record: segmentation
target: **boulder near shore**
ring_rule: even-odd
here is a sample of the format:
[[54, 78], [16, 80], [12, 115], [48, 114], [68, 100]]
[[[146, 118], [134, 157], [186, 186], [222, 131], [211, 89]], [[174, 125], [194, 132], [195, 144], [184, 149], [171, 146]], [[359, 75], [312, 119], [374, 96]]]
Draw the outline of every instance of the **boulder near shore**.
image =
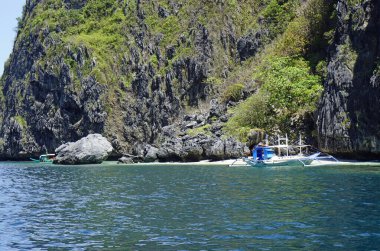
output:
[[113, 150], [113, 148], [111, 144], [106, 138], [99, 134], [89, 134], [89, 135], [75, 142], [66, 143], [57, 148], [55, 151], [57, 155], [54, 161], [55, 164], [70, 164], [74, 165], [79, 164], [99, 164], [106, 160]]

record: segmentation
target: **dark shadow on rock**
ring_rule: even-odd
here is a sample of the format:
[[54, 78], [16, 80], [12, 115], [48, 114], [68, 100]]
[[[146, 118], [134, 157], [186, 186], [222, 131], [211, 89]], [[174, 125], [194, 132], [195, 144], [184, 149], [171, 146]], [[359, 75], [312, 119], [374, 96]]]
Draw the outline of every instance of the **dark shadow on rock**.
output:
[[[350, 27], [351, 32], [349, 36], [352, 42], [352, 46], [358, 56], [353, 71], [352, 89], [350, 91], [348, 97], [347, 109], [349, 112], [350, 123], [349, 134], [352, 141], [355, 156], [370, 157], [380, 156], [380, 114], [379, 110], [380, 106], [380, 72], [376, 72], [379, 66], [380, 60], [380, 1], [368, 1], [362, 4], [364, 11], [368, 11], [369, 18], [366, 22], [365, 17], [361, 17], [367, 24], [365, 29], [356, 29]], [[358, 23], [351, 23], [351, 25], [360, 25], [359, 20], [354, 20]], [[366, 24], [361, 24], [362, 28]]]

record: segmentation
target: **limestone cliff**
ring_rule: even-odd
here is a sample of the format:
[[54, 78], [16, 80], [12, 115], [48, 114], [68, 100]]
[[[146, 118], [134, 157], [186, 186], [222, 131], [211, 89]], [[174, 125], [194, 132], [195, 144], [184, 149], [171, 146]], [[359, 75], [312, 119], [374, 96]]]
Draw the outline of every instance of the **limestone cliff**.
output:
[[[206, 158], [219, 159], [240, 156], [244, 150], [244, 145], [231, 136], [241, 135], [247, 138], [247, 133], [266, 131], [297, 134], [300, 130], [313, 142], [313, 134], [318, 140], [319, 146], [325, 151], [350, 155], [380, 156], [379, 112], [380, 102], [379, 33], [380, 5], [378, 0], [356, 1], [303, 0], [191, 1], [156, 0], [27, 0], [19, 25], [13, 51], [5, 66], [1, 80], [0, 109], [0, 158], [15, 159], [52, 151], [63, 143], [77, 140], [91, 133], [101, 133], [112, 143], [116, 155], [128, 154], [145, 156], [145, 160], [197, 160]], [[246, 100], [263, 107], [265, 111], [259, 109], [248, 115], [243, 112], [243, 121], [225, 127], [239, 107], [252, 111]], [[312, 112], [324, 81], [324, 91], [315, 117]], [[268, 80], [279, 80], [283, 86], [273, 84]], [[247, 126], [244, 132], [240, 128], [244, 122]], [[226, 127], [237, 133], [230, 135]], [[284, 71], [284, 76], [275, 74]]]
[[[180, 137], [183, 117], [188, 113], [205, 114], [200, 122], [183, 129], [204, 126], [211, 118], [208, 109], [211, 99], [217, 96], [217, 89], [208, 78], [228, 73], [229, 67], [239, 61], [236, 45], [238, 38], [248, 32], [255, 23], [255, 14], [261, 7], [251, 1], [247, 3], [204, 3], [200, 1], [126, 1], [108, 0], [104, 1], [68, 0], [27, 0], [12, 53], [6, 65], [1, 81], [2, 88], [1, 103], [1, 156], [6, 159], [52, 151], [63, 142], [74, 141], [91, 133], [101, 133], [111, 141], [117, 154], [139, 152], [147, 144], [158, 145], [167, 139], [162, 132], [166, 126], [176, 125], [172, 137]], [[244, 16], [232, 15], [235, 11], [242, 12]], [[214, 136], [206, 135], [212, 144]], [[207, 158], [202, 149], [200, 158]], [[227, 146], [222, 143], [222, 155]], [[219, 121], [217, 116], [212, 122]]]
[[380, 157], [380, 71], [380, 2], [375, 0], [358, 2], [342, 0], [338, 2], [337, 7], [338, 23], [334, 39], [334, 43], [330, 50], [327, 79], [325, 83], [325, 91], [321, 99], [317, 123], [319, 144], [322, 149], [330, 152], [356, 158]]

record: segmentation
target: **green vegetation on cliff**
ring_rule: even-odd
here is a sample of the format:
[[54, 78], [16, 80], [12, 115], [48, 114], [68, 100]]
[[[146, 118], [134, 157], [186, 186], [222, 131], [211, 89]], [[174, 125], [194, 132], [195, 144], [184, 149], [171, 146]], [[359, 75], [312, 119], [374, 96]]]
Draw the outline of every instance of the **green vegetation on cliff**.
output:
[[[245, 67], [252, 69], [243, 71], [246, 75], [245, 80], [252, 80], [261, 89], [232, 110], [233, 115], [226, 125], [225, 129], [227, 133], [236, 136], [242, 141], [246, 141], [251, 130], [259, 128], [264, 130], [268, 133], [278, 132], [296, 134], [302, 131], [315, 110], [322, 90], [322, 80], [325, 76], [326, 58], [326, 48], [331, 41], [331, 33], [334, 27], [334, 6], [332, 2], [323, 0], [311, 0], [300, 6], [296, 14], [283, 16], [275, 22], [282, 24], [286, 23], [282, 30], [273, 29], [277, 35], [272, 43], [268, 44], [256, 60], [247, 63]], [[282, 13], [275, 9], [274, 13]], [[270, 4], [268, 7], [273, 8]]]
[[261, 89], [250, 97], [245, 101], [233, 109], [234, 116], [228, 121], [226, 129], [241, 140], [245, 141], [251, 129], [256, 128], [264, 129], [268, 133], [276, 131], [289, 132], [290, 127], [296, 128], [300, 118], [303, 119], [306, 113], [314, 111], [322, 89], [320, 77], [316, 75], [310, 74], [310, 68], [305, 60], [299, 59], [295, 59], [288, 57], [273, 57], [265, 59], [262, 63], [253, 76], [261, 83]]
[[[73, 71], [74, 80], [79, 82], [81, 75], [91, 75], [95, 77], [102, 83], [116, 83], [120, 81], [127, 83], [133, 72], [126, 72], [122, 67], [123, 61], [129, 58], [130, 49], [134, 46], [144, 46], [137, 43], [158, 43], [159, 47], [163, 52], [168, 46], [176, 45], [181, 37], [189, 38], [191, 43], [183, 46], [189, 49], [178, 48], [177, 58], [194, 54], [193, 39], [193, 32], [197, 25], [204, 25], [214, 37], [218, 34], [228, 22], [236, 28], [236, 35], [240, 36], [244, 34], [251, 28], [256, 25], [257, 14], [264, 4], [253, 1], [229, 1], [217, 3], [197, 0], [168, 4], [167, 0], [145, 1], [138, 3], [134, 1], [117, 1], [113, 0], [97, 1], [93, 0], [85, 1], [73, 1], [45, 0], [37, 5], [32, 12], [24, 14], [24, 19], [20, 21], [18, 42], [28, 41], [30, 36], [38, 34], [47, 51], [45, 55], [39, 59], [39, 65], [52, 64], [53, 57], [62, 57]], [[77, 48], [86, 48], [92, 61], [80, 64], [71, 55], [76, 53]], [[148, 55], [141, 55], [141, 63], [151, 63], [158, 68], [162, 66], [156, 61], [152, 61], [155, 51], [151, 51]], [[145, 36], [152, 41], [138, 41], [139, 32], [141, 37]], [[270, 13], [266, 11], [268, 18], [277, 18], [278, 14], [272, 17]], [[159, 8], [166, 12], [163, 16], [159, 14]], [[280, 29], [277, 24], [274, 29]], [[81, 73], [77, 76], [78, 69]], [[16, 48], [21, 44], [16, 44]]]
[[[186, 131], [189, 136], [203, 135], [210, 136], [224, 126], [224, 132], [217, 132], [218, 137], [233, 135], [245, 142], [250, 130], [292, 132], [302, 129], [303, 125], [309, 123], [322, 89], [321, 84], [326, 75], [326, 47], [332, 42], [335, 20], [334, 3], [327, 0], [256, 0], [188, 1], [156, 0], [143, 1], [135, 0], [67, 0], [29, 0], [24, 10], [23, 18], [19, 20], [18, 34], [13, 53], [5, 68], [5, 73], [1, 81], [4, 97], [0, 96], [3, 111], [1, 137], [5, 138], [5, 147], [12, 145], [16, 139], [11, 132], [24, 139], [25, 145], [17, 143], [16, 153], [30, 149], [53, 149], [63, 140], [75, 140], [90, 132], [104, 133], [122, 148], [130, 149], [134, 144], [141, 143], [158, 144], [164, 127], [177, 123], [187, 112], [200, 113], [209, 108], [211, 99], [219, 99], [220, 106], [229, 107], [230, 114], [222, 118], [204, 118], [203, 125]], [[13, 122], [16, 129], [7, 131]]]

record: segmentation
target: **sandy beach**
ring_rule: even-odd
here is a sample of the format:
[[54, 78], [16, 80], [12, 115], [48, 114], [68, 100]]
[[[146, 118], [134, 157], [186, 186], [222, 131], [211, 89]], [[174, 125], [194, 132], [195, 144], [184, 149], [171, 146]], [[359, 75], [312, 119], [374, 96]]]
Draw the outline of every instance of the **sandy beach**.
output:
[[[217, 161], [205, 160], [200, 161], [196, 162], [158, 162], [142, 163], [126, 164], [118, 163], [121, 165], [182, 165], [197, 165], [220, 166], [237, 166], [235, 167], [242, 166], [248, 166], [241, 157], [238, 159], [230, 159]], [[310, 167], [325, 166], [333, 165], [346, 166], [380, 166], [380, 161], [368, 161], [346, 160], [339, 160], [339, 162], [325, 161], [314, 161]], [[112, 163], [116, 163], [113, 160]], [[106, 162], [111, 162], [110, 160]]]

